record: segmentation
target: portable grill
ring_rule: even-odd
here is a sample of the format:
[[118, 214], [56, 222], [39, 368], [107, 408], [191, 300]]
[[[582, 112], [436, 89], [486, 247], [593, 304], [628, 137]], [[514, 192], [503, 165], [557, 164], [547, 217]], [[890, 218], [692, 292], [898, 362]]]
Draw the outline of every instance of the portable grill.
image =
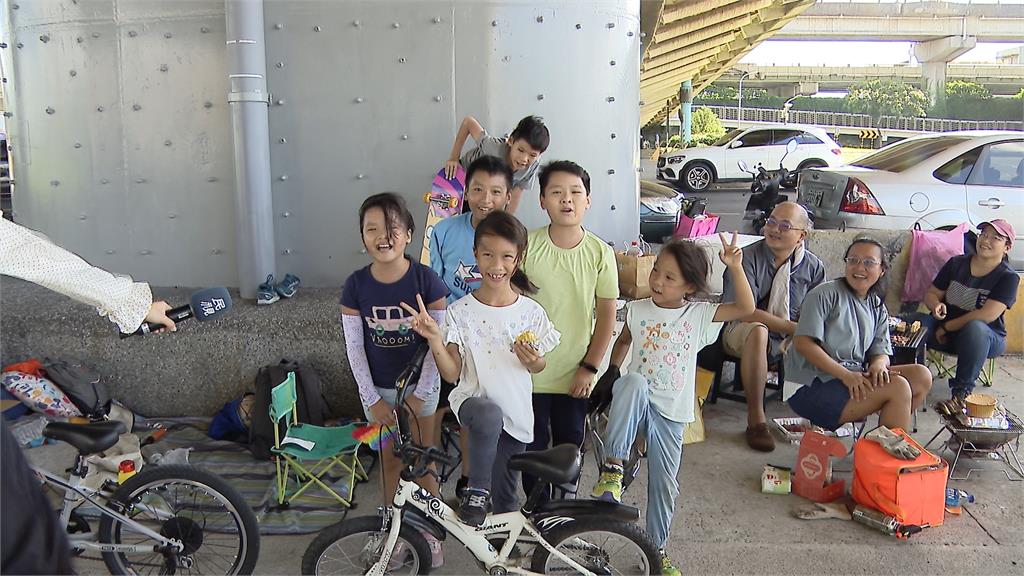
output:
[[967, 480], [976, 468], [969, 468], [964, 476], [959, 477], [955, 475], [960, 458], [971, 459], [1000, 460], [1015, 473], [1017, 477], [1012, 476], [1004, 467], [1003, 472], [1010, 481], [1024, 481], [1024, 469], [1017, 455], [1021, 436], [1024, 430], [1020, 417], [1005, 408], [1000, 410], [1009, 423], [1009, 429], [992, 429], [967, 426], [960, 422], [952, 415], [942, 415], [944, 425], [926, 445], [926, 449], [944, 432], [951, 434], [942, 446], [947, 450], [955, 453], [950, 467], [949, 480]]

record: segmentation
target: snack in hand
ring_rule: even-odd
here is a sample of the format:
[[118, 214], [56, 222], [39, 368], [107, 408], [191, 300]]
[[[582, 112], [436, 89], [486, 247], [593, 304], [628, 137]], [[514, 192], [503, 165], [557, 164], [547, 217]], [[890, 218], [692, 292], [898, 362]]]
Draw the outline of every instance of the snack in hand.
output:
[[533, 331], [527, 330], [517, 336], [515, 340], [516, 343], [520, 343], [531, 346], [536, 349], [537, 345], [537, 336]]

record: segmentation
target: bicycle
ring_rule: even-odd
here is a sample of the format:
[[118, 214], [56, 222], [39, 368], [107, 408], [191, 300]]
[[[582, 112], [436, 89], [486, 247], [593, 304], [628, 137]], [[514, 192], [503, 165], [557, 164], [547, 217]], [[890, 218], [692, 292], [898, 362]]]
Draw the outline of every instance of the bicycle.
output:
[[455, 460], [438, 448], [414, 445], [403, 400], [418, 376], [427, 348], [424, 344], [397, 380], [398, 432], [394, 447], [404, 466], [391, 507], [382, 508], [380, 514], [345, 520], [322, 531], [307, 548], [302, 559], [302, 574], [428, 574], [431, 567], [430, 551], [421, 530], [442, 541], [450, 534], [470, 551], [484, 572], [493, 576], [563, 572], [586, 574], [651, 574], [660, 572], [660, 557], [657, 547], [636, 523], [640, 516], [638, 508], [597, 500], [541, 500], [548, 486], [576, 480], [583, 464], [578, 446], [562, 445], [543, 451], [514, 455], [509, 466], [540, 479], [520, 511], [489, 515], [479, 528], [464, 524], [447, 504], [414, 483], [417, 478], [436, 473], [430, 467], [432, 463], [451, 467]]
[[[260, 546], [258, 523], [252, 510], [236, 490], [219, 477], [187, 465], [149, 466], [119, 485], [111, 481], [95, 491], [81, 485], [88, 471], [85, 459], [88, 455], [103, 452], [115, 444], [127, 428], [121, 421], [107, 421], [93, 424], [49, 423], [43, 431], [44, 437], [68, 443], [79, 450], [67, 480], [39, 467], [31, 467], [45, 485], [64, 491], [63, 503], [59, 518], [60, 525], [67, 532], [73, 554], [80, 555], [89, 550], [100, 552], [105, 565], [112, 574], [152, 573], [173, 574], [178, 571], [207, 574], [251, 574], [258, 558]], [[92, 504], [101, 515], [98, 531], [94, 533], [84, 514], [78, 512], [78, 507], [86, 503]]]

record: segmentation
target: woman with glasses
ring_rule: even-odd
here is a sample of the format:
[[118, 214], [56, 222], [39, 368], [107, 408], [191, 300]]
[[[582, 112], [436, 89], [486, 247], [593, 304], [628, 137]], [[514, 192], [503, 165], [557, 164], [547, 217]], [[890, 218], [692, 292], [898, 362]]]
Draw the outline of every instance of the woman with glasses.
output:
[[939, 270], [923, 301], [932, 314], [921, 318], [929, 329], [928, 347], [958, 355], [955, 377], [948, 379], [952, 397], [962, 399], [972, 391], [986, 359], [998, 357], [1005, 351], [1006, 343], [1005, 311], [1014, 304], [1018, 291], [1019, 277], [1009, 265], [1007, 259], [1015, 234], [1013, 227], [1005, 220], [999, 219], [980, 224], [975, 254], [955, 255]]
[[783, 397], [797, 414], [826, 429], [833, 430], [848, 422], [855, 422], [877, 412], [880, 426], [910, 428], [912, 411], [924, 402], [931, 385], [931, 375], [927, 368], [918, 364], [889, 366], [892, 349], [889, 334], [889, 316], [883, 301], [888, 264], [883, 246], [873, 239], [861, 238], [854, 241], [845, 252], [845, 276], [812, 288], [804, 301], [791, 348], [785, 352], [786, 383]]

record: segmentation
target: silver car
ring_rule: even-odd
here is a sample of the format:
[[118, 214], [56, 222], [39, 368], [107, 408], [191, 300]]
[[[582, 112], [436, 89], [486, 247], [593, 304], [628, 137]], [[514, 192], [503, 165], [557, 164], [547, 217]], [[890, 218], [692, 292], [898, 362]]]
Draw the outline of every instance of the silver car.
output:
[[1011, 222], [1017, 234], [1010, 253], [1011, 266], [1024, 270], [1024, 131], [963, 131], [931, 134], [913, 137], [890, 145], [841, 167], [813, 169], [802, 171], [798, 185], [798, 199], [814, 216], [816, 228], [862, 229], [946, 229], [967, 221], [973, 226], [989, 220], [1001, 218]]

